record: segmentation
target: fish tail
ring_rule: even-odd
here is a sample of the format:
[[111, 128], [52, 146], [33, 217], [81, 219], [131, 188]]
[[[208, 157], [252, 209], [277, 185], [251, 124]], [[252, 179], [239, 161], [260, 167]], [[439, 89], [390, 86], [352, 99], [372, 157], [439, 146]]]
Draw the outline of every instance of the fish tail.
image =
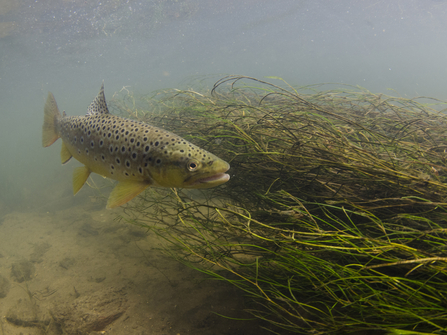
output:
[[60, 136], [57, 131], [57, 125], [61, 116], [54, 97], [52, 93], [49, 92], [46, 103], [44, 109], [44, 121], [42, 129], [42, 143], [43, 147], [47, 147], [54, 143]]

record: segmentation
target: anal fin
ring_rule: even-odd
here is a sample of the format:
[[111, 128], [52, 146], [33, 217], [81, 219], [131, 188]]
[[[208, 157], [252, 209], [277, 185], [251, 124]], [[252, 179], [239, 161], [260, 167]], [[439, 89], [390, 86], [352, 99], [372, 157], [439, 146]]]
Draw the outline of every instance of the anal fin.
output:
[[64, 142], [62, 142], [61, 155], [61, 162], [62, 164], [66, 164], [72, 157], [72, 155], [68, 149]]
[[120, 181], [115, 187], [112, 191], [108, 199], [106, 208], [111, 209], [122, 205], [126, 203], [135, 197], [139, 194], [151, 184], [146, 181]]
[[80, 190], [87, 180], [91, 172], [86, 166], [81, 166], [83, 167], [78, 167], [74, 170], [73, 177], [73, 191], [74, 195]]

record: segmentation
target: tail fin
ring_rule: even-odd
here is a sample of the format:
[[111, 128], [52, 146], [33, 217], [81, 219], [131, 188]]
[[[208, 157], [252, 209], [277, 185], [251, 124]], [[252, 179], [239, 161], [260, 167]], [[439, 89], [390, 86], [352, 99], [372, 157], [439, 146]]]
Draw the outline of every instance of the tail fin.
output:
[[44, 121], [42, 129], [42, 143], [43, 147], [47, 147], [54, 143], [59, 137], [57, 133], [56, 127], [58, 120], [62, 117], [59, 111], [55, 100], [53, 94], [49, 92], [46, 103], [44, 109]]

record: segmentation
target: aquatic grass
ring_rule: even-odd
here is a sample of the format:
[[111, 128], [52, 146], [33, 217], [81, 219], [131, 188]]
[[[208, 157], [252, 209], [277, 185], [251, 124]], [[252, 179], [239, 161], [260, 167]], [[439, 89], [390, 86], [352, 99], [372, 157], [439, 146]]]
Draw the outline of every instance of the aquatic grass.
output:
[[[256, 317], [269, 322], [272, 332], [288, 331], [305, 334], [349, 334], [375, 330], [380, 333], [401, 334], [444, 333], [447, 329], [447, 298], [446, 149], [447, 117], [443, 114], [446, 104], [435, 99], [409, 99], [374, 94], [362, 88], [345, 86], [323, 91], [321, 86], [292, 87], [281, 80], [278, 85], [242, 76], [228, 76], [217, 82], [210, 92], [171, 90], [157, 92], [151, 96], [138, 98], [138, 103], [128, 106], [129, 96], [113, 100], [116, 109], [145, 121], [171, 130], [229, 161], [231, 165], [231, 181], [218, 188], [201, 192], [150, 189], [125, 207], [122, 219], [149, 229], [168, 242], [167, 252], [180, 261], [218, 280], [229, 282], [242, 290], [253, 302], [246, 309]], [[137, 104], [144, 112], [133, 113]]]
[[[127, 220], [138, 212], [138, 224], [147, 227], [169, 241], [174, 247], [167, 250], [180, 261], [217, 279], [227, 281], [238, 287], [257, 302], [249, 311], [254, 315], [293, 332], [306, 333], [311, 329], [325, 333], [338, 332], [343, 329], [353, 332], [374, 328], [383, 329], [391, 327], [419, 327], [437, 333], [446, 330], [447, 257], [431, 257], [426, 251], [410, 246], [407, 233], [385, 226], [391, 232], [386, 236], [370, 237], [362, 233], [352, 222], [333, 215], [313, 215], [296, 218], [297, 222], [306, 223], [305, 230], [300, 224], [293, 225], [275, 226], [269, 229], [266, 224], [250, 217], [239, 208], [228, 204], [204, 204], [179, 191], [162, 195], [152, 190], [150, 198], [139, 199], [137, 208], [125, 208]], [[172, 212], [171, 222], [160, 225], [150, 209], [143, 207], [149, 204], [167, 204]], [[439, 240], [441, 232], [447, 238], [444, 232], [430, 230], [423, 232], [425, 243], [432, 243], [432, 236]], [[203, 220], [204, 213], [209, 213], [210, 220]], [[344, 213], [343, 208], [329, 207], [332, 212], [335, 208]], [[302, 209], [307, 203], [301, 201], [299, 205]], [[371, 221], [378, 220], [371, 216]]]

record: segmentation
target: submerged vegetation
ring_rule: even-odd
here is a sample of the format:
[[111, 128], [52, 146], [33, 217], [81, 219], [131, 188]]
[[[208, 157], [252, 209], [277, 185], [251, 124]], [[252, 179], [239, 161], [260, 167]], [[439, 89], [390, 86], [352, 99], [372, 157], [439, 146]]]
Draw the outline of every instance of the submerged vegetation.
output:
[[325, 91], [323, 86], [292, 87], [280, 80], [278, 85], [248, 77], [230, 76], [218, 81], [209, 93], [186, 90], [169, 90], [136, 100], [131, 94], [114, 97], [113, 105], [121, 113], [170, 130], [230, 162], [231, 180], [223, 186], [202, 192], [148, 189], [142, 196], [125, 207], [123, 218], [134, 224], [148, 228], [171, 243], [168, 250], [178, 260], [215, 278], [235, 285], [252, 298], [248, 311], [257, 318], [268, 321], [272, 332], [280, 333], [281, 329], [304, 334], [346, 334], [374, 330], [379, 333], [402, 334], [439, 334], [447, 332], [447, 202], [446, 198], [447, 118], [442, 110], [447, 105], [434, 99], [408, 99], [375, 94], [358, 87], [341, 86]]

